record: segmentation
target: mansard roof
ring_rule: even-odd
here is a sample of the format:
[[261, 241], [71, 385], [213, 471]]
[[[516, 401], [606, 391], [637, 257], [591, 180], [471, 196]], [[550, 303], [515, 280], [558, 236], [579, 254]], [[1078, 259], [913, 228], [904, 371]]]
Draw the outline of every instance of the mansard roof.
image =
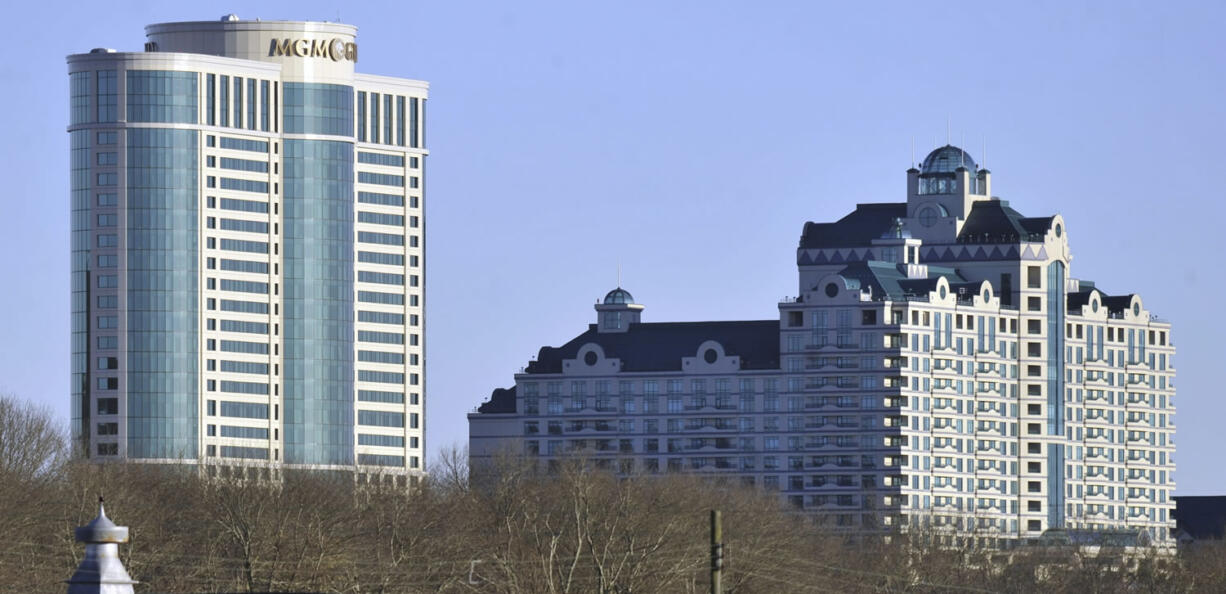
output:
[[516, 413], [516, 397], [517, 389], [515, 385], [509, 388], [496, 388], [492, 393], [488, 401], [481, 404], [476, 411], [479, 413]]
[[855, 210], [834, 223], [823, 223], [805, 222], [799, 248], [850, 247], [869, 246], [873, 240], [879, 238], [894, 227], [895, 219], [907, 217], [907, 203], [892, 203], [858, 204]]
[[958, 241], [966, 243], [1015, 243], [1019, 241], [1041, 241], [1043, 236], [1050, 227], [1053, 217], [1025, 217], [1009, 206], [1008, 202], [997, 199], [974, 202], [958, 236]]
[[564, 359], [575, 359], [579, 350], [584, 344], [595, 343], [602, 348], [606, 357], [620, 359], [622, 363], [621, 371], [632, 372], [681, 371], [683, 357], [695, 357], [702, 342], [713, 340], [722, 345], [726, 355], [741, 357], [741, 369], [779, 369], [779, 322], [775, 320], [752, 321], [683, 322], [677, 323], [631, 323], [626, 332], [600, 333], [594, 323], [587, 331], [559, 347], [542, 346], [535, 361], [530, 362], [525, 373], [534, 374], [562, 373]]
[[1177, 530], [1181, 530], [1197, 540], [1226, 538], [1226, 496], [1174, 496], [1175, 506], [1172, 515], [1176, 523]]

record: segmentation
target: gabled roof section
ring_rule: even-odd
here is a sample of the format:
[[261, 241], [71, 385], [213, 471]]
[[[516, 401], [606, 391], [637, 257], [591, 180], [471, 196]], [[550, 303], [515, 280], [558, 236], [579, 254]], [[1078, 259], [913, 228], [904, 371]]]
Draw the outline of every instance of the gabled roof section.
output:
[[974, 202], [958, 237], [958, 241], [964, 243], [1015, 243], [1021, 241], [1035, 241], [1042, 240], [1054, 217], [1025, 217], [1009, 206], [1007, 201], [994, 199]]
[[950, 284], [967, 283], [954, 269], [936, 266], [928, 266], [929, 278], [911, 279], [907, 277], [904, 265], [880, 261], [861, 261], [852, 263], [839, 272], [840, 276], [857, 281], [862, 289], [866, 287], [871, 289], [874, 299], [886, 298], [901, 299], [910, 296], [924, 296], [936, 288], [938, 277], [945, 277]]
[[823, 223], [805, 222], [799, 248], [863, 247], [871, 245], [872, 240], [880, 238], [883, 234], [893, 228], [895, 219], [907, 217], [907, 203], [893, 203], [858, 204], [855, 210], [834, 223]]
[[535, 361], [530, 362], [526, 369], [529, 374], [562, 373], [564, 359], [574, 359], [582, 346], [589, 343], [599, 344], [607, 358], [619, 358], [622, 363], [621, 372], [681, 371], [683, 357], [694, 357], [703, 341], [714, 340], [722, 345], [726, 355], [741, 357], [741, 369], [779, 369], [779, 322], [775, 320], [758, 321], [732, 321], [665, 323], [632, 323], [625, 333], [600, 333], [594, 325], [561, 347], [542, 347]]

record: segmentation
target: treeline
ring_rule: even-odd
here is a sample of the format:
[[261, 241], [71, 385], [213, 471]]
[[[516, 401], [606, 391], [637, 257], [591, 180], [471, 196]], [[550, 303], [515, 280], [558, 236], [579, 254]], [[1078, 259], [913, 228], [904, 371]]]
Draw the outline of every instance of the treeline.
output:
[[709, 566], [708, 509], [723, 511], [725, 593], [791, 592], [1226, 592], [1226, 547], [1204, 544], [1173, 557], [1148, 556], [1125, 563], [1119, 559], [1034, 551], [1003, 555], [977, 551], [911, 546], [903, 538], [847, 540], [781, 508], [775, 496], [685, 475], [619, 478], [575, 462], [548, 476], [512, 461], [472, 482], [459, 453], [437, 462], [430, 479], [414, 491], [387, 485], [358, 485], [350, 478], [318, 474], [285, 473], [278, 481], [208, 479], [186, 467], [76, 463], [64, 457], [63, 438], [44, 414], [0, 397], [0, 590], [18, 592], [61, 591], [84, 551], [71, 531], [96, 516], [96, 495], [104, 493], [112, 520], [131, 528], [131, 544], [121, 546], [121, 557], [141, 592], [300, 591], [332, 592], [645, 593], [706, 592]]

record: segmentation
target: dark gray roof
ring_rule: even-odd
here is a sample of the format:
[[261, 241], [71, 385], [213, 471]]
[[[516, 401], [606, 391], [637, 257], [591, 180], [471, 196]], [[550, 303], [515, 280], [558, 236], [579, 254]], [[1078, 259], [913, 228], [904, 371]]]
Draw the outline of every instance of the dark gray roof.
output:
[[1078, 311], [1089, 304], [1090, 298], [1093, 291], [1093, 287], [1087, 288], [1082, 286], [1082, 291], [1077, 293], [1067, 293], [1067, 308], [1069, 312]]
[[1174, 500], [1176, 505], [1172, 515], [1176, 522], [1176, 530], [1182, 530], [1196, 540], [1211, 539], [1221, 539], [1226, 537], [1226, 496], [1175, 496]]
[[696, 357], [699, 345], [708, 340], [714, 340], [722, 345], [726, 355], [741, 357], [741, 369], [779, 369], [779, 322], [775, 320], [757, 321], [732, 321], [665, 323], [632, 323], [626, 332], [601, 333], [593, 323], [587, 331], [560, 347], [542, 347], [535, 361], [530, 362], [526, 369], [529, 374], [561, 373], [564, 359], [574, 359], [582, 345], [595, 342], [603, 349], [606, 357], [622, 359], [622, 371], [636, 372], [651, 371], [681, 371], [682, 357]]
[[478, 407], [477, 413], [516, 413], [516, 398], [517, 388], [513, 386], [510, 388], [498, 388], [494, 389], [489, 399]]
[[1020, 241], [1040, 241], [1051, 225], [1052, 217], [1025, 217], [1010, 207], [1006, 201], [994, 199], [974, 202], [958, 237], [958, 241], [964, 243], [1016, 243]]
[[877, 239], [894, 227], [895, 219], [907, 217], [907, 207], [905, 203], [894, 203], [858, 204], [855, 210], [834, 223], [821, 223], [807, 222], [804, 226], [800, 243], [800, 248], [849, 247], [870, 246], [873, 239]]
[[937, 277], [945, 277], [951, 284], [967, 282], [953, 268], [928, 265], [929, 278], [921, 279], [908, 279], [902, 264], [878, 261], [861, 261], [849, 264], [838, 273], [843, 277], [856, 280], [861, 288], [870, 287], [874, 298], [884, 298], [899, 299], [909, 296], [925, 296], [936, 287]]
[[1104, 306], [1108, 308], [1108, 312], [1117, 313], [1125, 311], [1129, 309], [1134, 294], [1128, 294], [1117, 296], [1104, 296], [1102, 301]]

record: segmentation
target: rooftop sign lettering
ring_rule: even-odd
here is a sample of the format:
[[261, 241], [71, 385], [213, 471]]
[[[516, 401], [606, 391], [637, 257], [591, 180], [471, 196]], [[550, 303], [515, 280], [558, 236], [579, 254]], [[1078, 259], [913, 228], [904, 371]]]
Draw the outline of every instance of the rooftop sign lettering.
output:
[[272, 39], [268, 56], [289, 56], [307, 58], [320, 58], [329, 59], [335, 62], [346, 60], [353, 62], [357, 62], [357, 44], [352, 42], [346, 42], [341, 39], [324, 40], [298, 39], [290, 39]]

